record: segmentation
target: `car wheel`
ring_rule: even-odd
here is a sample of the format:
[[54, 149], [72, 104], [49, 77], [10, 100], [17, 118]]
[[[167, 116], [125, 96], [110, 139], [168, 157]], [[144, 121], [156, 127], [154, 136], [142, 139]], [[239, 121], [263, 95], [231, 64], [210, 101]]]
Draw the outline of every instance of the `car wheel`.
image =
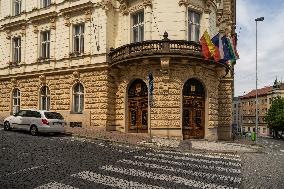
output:
[[32, 127], [31, 125], [30, 132], [32, 136], [36, 136], [38, 134], [38, 130], [36, 126], [33, 125]]
[[4, 130], [6, 131], [11, 130], [10, 124], [7, 120], [5, 123], [4, 121]]

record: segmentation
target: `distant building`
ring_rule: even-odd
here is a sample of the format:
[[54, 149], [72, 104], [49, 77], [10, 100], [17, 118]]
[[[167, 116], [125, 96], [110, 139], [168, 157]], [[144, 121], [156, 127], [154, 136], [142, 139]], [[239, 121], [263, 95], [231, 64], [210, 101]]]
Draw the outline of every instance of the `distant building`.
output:
[[[255, 101], [256, 95], [256, 90], [253, 90], [241, 97], [234, 98], [233, 107], [233, 126], [236, 125], [241, 128], [241, 132], [252, 132], [255, 127], [255, 123], [256, 117], [255, 118], [256, 109], [256, 105]], [[284, 83], [280, 82], [276, 79], [273, 86], [269, 86], [259, 89], [258, 90], [258, 125], [259, 129], [258, 130], [259, 136], [267, 136], [271, 134], [271, 132], [264, 120], [266, 114], [272, 103], [272, 98], [278, 96], [284, 97]]]
[[241, 115], [242, 117], [241, 110], [241, 101], [240, 97], [234, 97], [233, 100], [233, 109], [232, 114], [233, 118], [232, 116], [233, 124], [232, 122], [233, 129], [239, 133], [241, 132], [241, 122], [242, 118]]

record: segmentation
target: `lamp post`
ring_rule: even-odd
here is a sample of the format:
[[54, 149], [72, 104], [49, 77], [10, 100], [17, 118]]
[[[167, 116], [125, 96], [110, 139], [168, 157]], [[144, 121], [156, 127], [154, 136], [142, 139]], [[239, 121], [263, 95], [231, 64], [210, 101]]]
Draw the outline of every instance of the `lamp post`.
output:
[[264, 17], [260, 17], [255, 19], [256, 25], [256, 100], [255, 98], [256, 107], [255, 112], [256, 110], [255, 116], [256, 114], [256, 119], [255, 123], [256, 123], [255, 128], [256, 136], [256, 140], [254, 141], [257, 141], [258, 135], [258, 90], [257, 92], [258, 86], [258, 82], [257, 67], [258, 69], [257, 64], [257, 22], [260, 21], [264, 21]]

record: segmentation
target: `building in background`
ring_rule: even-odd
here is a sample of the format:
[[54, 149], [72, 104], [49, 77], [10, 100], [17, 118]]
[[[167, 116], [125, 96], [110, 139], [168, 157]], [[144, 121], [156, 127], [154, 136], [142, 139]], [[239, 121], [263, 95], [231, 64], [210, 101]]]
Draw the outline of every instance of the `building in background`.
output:
[[[205, 60], [201, 52], [201, 47], [198, 41], [206, 29], [211, 36], [218, 33], [225, 34], [234, 34], [236, 11], [236, 0], [52, 0], [12, 0], [8, 1], [0, 1], [0, 113], [2, 118], [21, 109], [36, 108], [36, 109], [58, 111], [63, 115], [70, 126], [93, 127], [102, 127], [108, 130], [118, 130], [123, 132], [148, 133], [151, 125], [152, 134], [158, 136], [184, 138], [204, 138], [209, 140], [230, 139], [231, 133], [231, 110], [233, 79], [233, 68], [226, 64], [222, 64], [211, 59]], [[147, 78], [151, 72], [153, 76], [153, 97], [149, 98], [148, 92], [149, 86]], [[153, 103], [148, 100], [153, 99]]]
[[[256, 92], [257, 91], [253, 90], [252, 91], [240, 97], [234, 99], [233, 114], [233, 118], [234, 122], [232, 123], [238, 124], [238, 127], [242, 129], [240, 130], [243, 132], [252, 132], [255, 128], [255, 121], [256, 119], [255, 114], [256, 108], [255, 104]], [[274, 86], [269, 86], [259, 89], [258, 90], [258, 118], [259, 116], [258, 125], [259, 129], [258, 132], [259, 136], [267, 136], [271, 135], [271, 132], [264, 120], [264, 118], [266, 114], [272, 103], [272, 101], [273, 97], [280, 96], [284, 97], [284, 83], [276, 79], [273, 85]], [[239, 104], [241, 106], [235, 106], [235, 104]], [[235, 112], [239, 112], [240, 113], [235, 113]]]

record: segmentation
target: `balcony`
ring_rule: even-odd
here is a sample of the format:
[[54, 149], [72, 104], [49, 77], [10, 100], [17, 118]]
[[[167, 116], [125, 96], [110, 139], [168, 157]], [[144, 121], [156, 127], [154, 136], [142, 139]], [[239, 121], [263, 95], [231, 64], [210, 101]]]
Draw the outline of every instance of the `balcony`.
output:
[[165, 33], [162, 40], [152, 40], [134, 43], [129, 44], [119, 47], [115, 49], [111, 47], [109, 55], [111, 66], [124, 62], [127, 62], [139, 59], [169, 57], [173, 58], [192, 59], [197, 59], [205, 63], [209, 63], [214, 65], [218, 67], [225, 67], [228, 72], [229, 67], [226, 65], [218, 62], [214, 62], [213, 58], [208, 60], [205, 60], [202, 54], [202, 49], [200, 44], [193, 41], [179, 40], [172, 40], [168, 39], [168, 35], [165, 31]]

